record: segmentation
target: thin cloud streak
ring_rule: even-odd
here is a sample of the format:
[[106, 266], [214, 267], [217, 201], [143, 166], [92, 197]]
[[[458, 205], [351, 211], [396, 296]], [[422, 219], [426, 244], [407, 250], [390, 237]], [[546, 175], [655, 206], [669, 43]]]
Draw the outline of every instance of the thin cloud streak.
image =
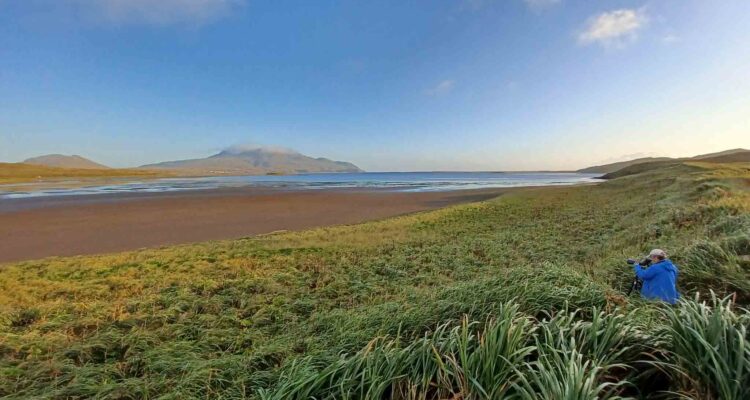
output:
[[673, 34], [667, 34], [661, 38], [661, 42], [666, 45], [670, 45], [674, 43], [676, 43], [680, 41], [680, 37], [677, 36]]
[[443, 80], [433, 87], [428, 89], [425, 93], [430, 96], [438, 96], [446, 94], [450, 92], [454, 89], [455, 85], [455, 81], [451, 80]]
[[83, 16], [98, 23], [114, 25], [123, 25], [136, 24], [161, 26], [181, 24], [196, 25], [202, 25], [213, 22], [230, 14], [246, 4], [246, 0], [68, 0]]
[[540, 10], [544, 9], [560, 4], [562, 0], [524, 0], [524, 3], [530, 8], [534, 10]]
[[[561, 3], [563, 0], [522, 0], [528, 7], [534, 10], [542, 10]], [[478, 11], [483, 9], [496, 1], [497, 0], [462, 0], [462, 9], [467, 9], [473, 11]]]

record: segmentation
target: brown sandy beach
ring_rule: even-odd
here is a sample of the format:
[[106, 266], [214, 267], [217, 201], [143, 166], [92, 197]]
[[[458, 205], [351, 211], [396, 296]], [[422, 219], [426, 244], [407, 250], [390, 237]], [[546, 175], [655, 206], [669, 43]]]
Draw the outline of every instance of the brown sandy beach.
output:
[[500, 188], [443, 192], [403, 192], [351, 190], [288, 191], [252, 188], [237, 188], [173, 193], [127, 194], [4, 200], [0, 201], [0, 263], [36, 259], [51, 256], [66, 256], [103, 253], [210, 240], [238, 238], [281, 230], [296, 230], [336, 224], [348, 224], [443, 207], [448, 205], [489, 199], [509, 190]]

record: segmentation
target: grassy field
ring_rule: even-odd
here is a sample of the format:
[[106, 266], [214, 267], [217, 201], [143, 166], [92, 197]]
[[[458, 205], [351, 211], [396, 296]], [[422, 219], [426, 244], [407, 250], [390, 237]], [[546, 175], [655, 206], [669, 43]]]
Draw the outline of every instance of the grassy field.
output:
[[[531, 399], [655, 398], [750, 399], [750, 313], [744, 308], [750, 301], [750, 165], [677, 164], [626, 176], [595, 186], [523, 189], [489, 201], [362, 224], [111, 255], [41, 260], [0, 267], [0, 397], [16, 399], [37, 398], [176, 399], [197, 398], [318, 399], [471, 399], [508, 398]], [[624, 296], [633, 272], [623, 259], [642, 254], [653, 247], [665, 248], [681, 268], [680, 289], [687, 300], [673, 308]]]
[[161, 171], [155, 171], [131, 169], [80, 169], [58, 168], [19, 163], [0, 163], [0, 184], [7, 184], [46, 181], [51, 181], [74, 178], [107, 178], [130, 177], [149, 177], [168, 176], [168, 173]]

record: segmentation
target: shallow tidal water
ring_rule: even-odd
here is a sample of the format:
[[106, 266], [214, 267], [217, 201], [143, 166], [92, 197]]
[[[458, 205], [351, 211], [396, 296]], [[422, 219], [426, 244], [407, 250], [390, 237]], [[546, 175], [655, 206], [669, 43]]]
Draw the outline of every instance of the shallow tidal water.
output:
[[550, 172], [393, 172], [384, 173], [375, 172], [371, 173], [325, 173], [271, 176], [227, 176], [184, 178], [170, 178], [139, 180], [94, 181], [82, 181], [70, 180], [62, 182], [0, 185], [0, 199], [7, 199], [58, 196], [110, 194], [117, 193], [151, 193], [247, 187], [290, 189], [313, 189], [368, 188], [401, 191], [444, 191], [474, 189], [531, 186], [567, 185], [598, 182], [598, 174]]

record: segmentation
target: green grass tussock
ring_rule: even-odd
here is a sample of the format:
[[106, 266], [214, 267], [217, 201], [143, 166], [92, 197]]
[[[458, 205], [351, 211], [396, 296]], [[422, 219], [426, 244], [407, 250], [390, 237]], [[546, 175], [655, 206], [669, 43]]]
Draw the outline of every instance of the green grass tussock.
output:
[[[286, 399], [437, 399], [451, 398], [472, 399], [609, 399], [678, 397], [708, 399], [745, 399], [748, 395], [750, 376], [750, 355], [747, 331], [750, 321], [750, 312], [742, 307], [735, 310], [730, 298], [719, 299], [714, 294], [710, 304], [696, 300], [684, 300], [676, 307], [663, 306], [657, 308], [661, 318], [657, 329], [647, 329], [635, 315], [643, 310], [605, 312], [591, 309], [584, 313], [591, 317], [582, 319], [581, 310], [571, 311], [565, 310], [542, 319], [535, 319], [520, 311], [518, 303], [511, 301], [499, 305], [496, 315], [484, 322], [470, 321], [467, 317], [454, 325], [447, 323], [438, 326], [423, 337], [413, 340], [377, 338], [356, 353], [329, 360], [312, 357], [297, 359], [284, 369], [274, 387], [259, 389], [258, 397], [265, 400]], [[663, 386], [668, 378], [673, 386]]]
[[712, 293], [710, 302], [700, 301], [699, 296], [693, 301], [684, 301], [679, 308], [665, 308], [663, 312], [666, 322], [662, 330], [669, 353], [669, 368], [680, 395], [687, 398], [714, 399], [743, 399], [750, 398], [750, 341], [747, 336], [750, 325], [750, 310], [736, 306], [730, 297], [721, 299]]
[[[12, 399], [100, 398], [105, 399], [238, 399], [322, 398], [459, 399], [530, 398], [566, 399], [687, 397], [717, 399], [748, 398], [748, 305], [750, 301], [750, 169], [747, 165], [673, 164], [591, 186], [522, 189], [488, 201], [361, 224], [91, 257], [54, 258], [0, 266], [0, 397]], [[679, 285], [686, 301], [669, 308], [624, 295], [633, 273], [623, 260], [654, 247], [665, 248], [681, 269]]]
[[510, 303], [499, 305], [497, 317], [481, 324], [464, 319], [458, 325], [443, 324], [422, 338], [414, 340], [405, 346], [401, 338], [392, 339], [380, 338], [374, 340], [354, 356], [341, 358], [325, 365], [312, 358], [305, 358], [294, 363], [281, 375], [277, 387], [272, 390], [260, 390], [260, 399], [301, 399], [318, 398], [323, 399], [346, 398], [379, 399], [386, 397], [396, 399], [442, 398], [479, 396], [491, 398], [502, 396], [510, 389], [516, 366], [522, 364], [535, 348], [526, 344], [535, 330], [529, 318], [520, 313], [518, 305]]

